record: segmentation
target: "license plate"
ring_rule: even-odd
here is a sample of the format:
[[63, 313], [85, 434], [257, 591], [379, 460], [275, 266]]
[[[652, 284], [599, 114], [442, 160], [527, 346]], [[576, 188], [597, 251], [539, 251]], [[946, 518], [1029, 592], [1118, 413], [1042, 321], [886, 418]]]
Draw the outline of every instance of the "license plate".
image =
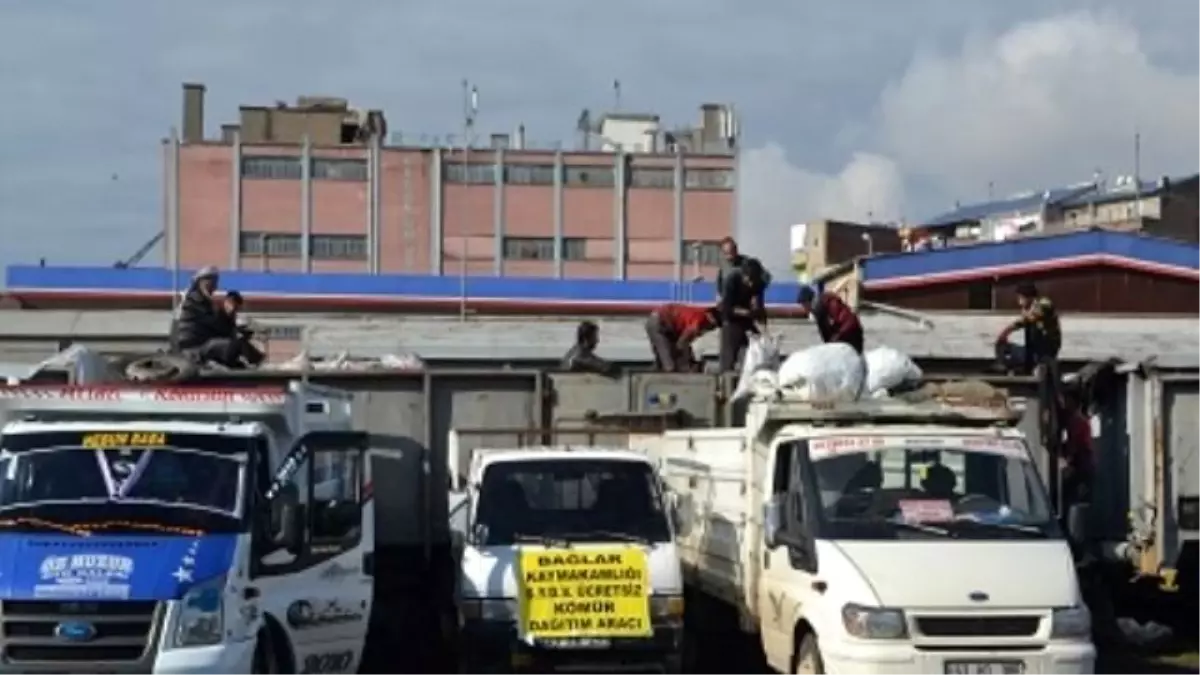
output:
[[1019, 675], [1024, 673], [1024, 663], [1020, 661], [989, 661], [985, 662], [967, 661], [953, 661], [945, 663], [945, 674], [950, 675]]
[[608, 649], [611, 645], [611, 640], [604, 638], [558, 638], [556, 639], [545, 639], [536, 641], [539, 646], [551, 649]]

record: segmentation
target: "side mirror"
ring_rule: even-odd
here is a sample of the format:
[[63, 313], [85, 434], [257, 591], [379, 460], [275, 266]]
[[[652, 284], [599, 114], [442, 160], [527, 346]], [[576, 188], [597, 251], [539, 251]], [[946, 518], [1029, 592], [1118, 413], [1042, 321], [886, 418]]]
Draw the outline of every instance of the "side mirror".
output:
[[1089, 537], [1089, 528], [1090, 512], [1089, 505], [1085, 503], [1077, 503], [1070, 506], [1067, 515], [1066, 529], [1068, 537], [1076, 544], [1081, 544], [1087, 541]]
[[768, 549], [773, 549], [781, 545], [779, 538], [782, 520], [782, 496], [776, 495], [769, 498], [763, 507], [763, 530], [764, 542]]
[[686, 534], [691, 522], [688, 516], [687, 511], [684, 507], [684, 499], [680, 494], [673, 492], [668, 492], [668, 505], [671, 522], [677, 536]]
[[289, 492], [285, 491], [280, 493], [272, 502], [272, 543], [276, 546], [297, 555], [302, 545], [302, 512], [297, 498]]
[[472, 544], [478, 546], [484, 545], [488, 538], [489, 533], [489, 529], [486, 524], [477, 522], [471, 529], [468, 541]]

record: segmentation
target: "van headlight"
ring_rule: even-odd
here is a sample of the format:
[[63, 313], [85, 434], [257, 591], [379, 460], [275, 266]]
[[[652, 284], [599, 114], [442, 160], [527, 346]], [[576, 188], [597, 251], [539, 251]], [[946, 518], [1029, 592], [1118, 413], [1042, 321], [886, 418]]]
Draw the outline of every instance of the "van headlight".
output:
[[656, 620], [679, 620], [683, 618], [685, 605], [683, 596], [679, 595], [655, 595], [650, 598], [650, 610], [652, 618]]
[[907, 637], [908, 633], [906, 620], [903, 611], [896, 609], [867, 607], [854, 604], [846, 604], [842, 610], [842, 618], [845, 629], [851, 636], [863, 639], [877, 639], [882, 640], [901, 639]]
[[222, 576], [197, 585], [185, 593], [179, 604], [170, 646], [178, 648], [213, 645], [221, 642], [223, 634], [223, 594], [227, 578]]
[[493, 598], [462, 599], [460, 606], [463, 618], [467, 620], [500, 621], [517, 621], [519, 614], [518, 604], [515, 599]]
[[1091, 631], [1090, 612], [1085, 606], [1054, 609], [1052, 615], [1051, 637], [1065, 639], [1081, 638], [1090, 637]]

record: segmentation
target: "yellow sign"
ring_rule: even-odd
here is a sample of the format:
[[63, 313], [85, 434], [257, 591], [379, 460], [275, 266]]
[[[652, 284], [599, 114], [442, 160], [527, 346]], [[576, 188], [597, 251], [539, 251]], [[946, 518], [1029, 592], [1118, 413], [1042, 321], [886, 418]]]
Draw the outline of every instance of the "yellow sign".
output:
[[521, 575], [521, 625], [523, 635], [535, 638], [616, 637], [647, 637], [652, 635], [649, 604], [650, 584], [646, 553], [636, 548], [582, 549], [555, 550], [522, 549], [518, 570]]
[[109, 433], [92, 433], [84, 436], [82, 442], [83, 448], [100, 449], [131, 447], [153, 447], [164, 446], [167, 442], [166, 434], [161, 432], [113, 432]]

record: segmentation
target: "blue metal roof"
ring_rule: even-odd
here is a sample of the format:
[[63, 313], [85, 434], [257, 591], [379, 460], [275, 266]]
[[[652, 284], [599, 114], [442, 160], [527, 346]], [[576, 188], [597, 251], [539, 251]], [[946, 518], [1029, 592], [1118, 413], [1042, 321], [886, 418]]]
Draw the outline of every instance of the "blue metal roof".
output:
[[[1129, 199], [1136, 193], [1133, 185], [1114, 186], [1110, 185], [1098, 190], [1091, 190], [1064, 200], [1058, 205], [1064, 207], [1076, 207]], [[1141, 180], [1139, 187], [1141, 196], [1150, 196], [1158, 194], [1162, 188], [1158, 180]], [[1197, 180], [1197, 174], [1168, 178], [1172, 185], [1176, 185]]]
[[900, 279], [913, 279], [914, 283], [940, 275], [969, 277], [975, 274], [995, 274], [998, 268], [1010, 268], [1014, 274], [1038, 266], [1047, 267], [1100, 256], [1127, 261], [1132, 265], [1193, 274], [1200, 270], [1200, 246], [1170, 240], [1122, 232], [1092, 230], [1056, 235], [1042, 236], [909, 253], [882, 254], [863, 260], [863, 282], [893, 282]]
[[923, 226], [941, 226], [962, 223], [975, 222], [994, 217], [1038, 213], [1044, 206], [1055, 205], [1065, 200], [1075, 198], [1095, 190], [1091, 184], [1084, 186], [1054, 188], [1046, 191], [964, 206], [924, 221]]
[[[466, 296], [473, 299], [545, 302], [658, 303], [686, 299], [696, 303], [715, 302], [715, 284], [710, 281], [678, 283], [670, 280], [555, 279], [523, 277], [471, 276], [466, 279]], [[457, 276], [380, 275], [327, 273], [228, 271], [221, 274], [221, 286], [250, 294], [276, 296], [358, 296], [456, 299], [463, 296], [463, 283]], [[166, 293], [187, 288], [193, 270], [178, 270], [173, 284], [171, 270], [162, 268], [115, 269], [110, 267], [65, 267], [9, 266], [6, 274], [7, 290], [18, 294], [21, 290], [106, 292], [113, 293]], [[797, 283], [776, 280], [768, 287], [765, 299], [768, 304], [793, 304], [799, 287]]]

